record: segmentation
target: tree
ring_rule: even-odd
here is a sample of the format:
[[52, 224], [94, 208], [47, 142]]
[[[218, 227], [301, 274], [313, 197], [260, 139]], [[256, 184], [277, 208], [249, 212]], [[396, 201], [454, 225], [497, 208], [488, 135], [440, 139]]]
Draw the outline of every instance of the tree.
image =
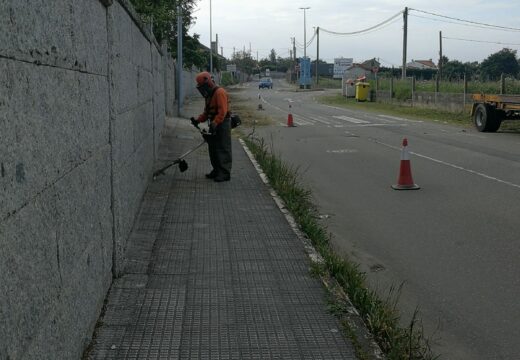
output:
[[175, 1], [169, 0], [130, 0], [141, 19], [145, 23], [152, 24], [154, 36], [159, 43], [166, 41], [169, 51], [175, 57], [177, 53], [177, 15], [177, 6], [180, 6], [182, 14], [183, 30], [184, 65], [188, 67], [194, 65], [200, 68], [204, 67], [209, 61], [209, 53], [202, 50], [200, 46], [199, 37], [198, 33], [192, 37], [186, 34], [194, 21], [193, 12], [195, 8], [196, 0], [179, 0]]
[[292, 58], [290, 57], [284, 58], [278, 57], [277, 62], [277, 70], [280, 72], [288, 72], [286, 71], [294, 67], [294, 62]]
[[468, 62], [464, 63], [465, 72], [467, 77], [468, 78], [472, 78], [479, 74], [480, 67], [479, 63], [476, 61], [472, 62]]
[[514, 76], [517, 76], [520, 67], [518, 61], [516, 57], [517, 51], [505, 48], [498, 52], [491, 55], [483, 61], [480, 67], [481, 75], [485, 77], [490, 79], [497, 80], [502, 74]]
[[443, 55], [441, 59], [439, 61], [439, 66], [442, 66], [443, 67], [450, 61], [448, 57], [444, 55]]
[[269, 57], [269, 59], [271, 63], [271, 64], [275, 64], [276, 62], [277, 57], [275, 49], [271, 49]]
[[460, 79], [464, 76], [466, 69], [463, 63], [457, 60], [453, 60], [446, 62], [443, 66], [443, 78], [450, 80], [457, 78]]
[[239, 51], [234, 54], [232, 58], [231, 63], [236, 64], [238, 69], [239, 69], [244, 73], [248, 74], [252, 74], [254, 69], [257, 67], [257, 62], [254, 60], [249, 52], [241, 51]]

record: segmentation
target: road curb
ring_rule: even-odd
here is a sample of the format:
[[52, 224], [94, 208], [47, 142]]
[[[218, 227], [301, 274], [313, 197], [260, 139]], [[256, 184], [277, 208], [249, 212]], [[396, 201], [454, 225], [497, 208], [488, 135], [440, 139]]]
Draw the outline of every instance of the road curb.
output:
[[[320, 279], [323, 284], [329, 293], [333, 296], [335, 300], [345, 305], [346, 310], [339, 318], [342, 323], [345, 322], [352, 332], [358, 346], [362, 352], [374, 360], [385, 360], [386, 358], [366, 326], [361, 316], [358, 311], [354, 306], [348, 296], [343, 290], [340, 284], [327, 272], [325, 275], [320, 274]], [[272, 197], [289, 224], [291, 228], [298, 238], [303, 244], [307, 255], [312, 263], [319, 265], [323, 265], [325, 261], [315, 248], [308, 237], [300, 230], [294, 218], [285, 205], [284, 201], [280, 198], [269, 182], [267, 176], [262, 169], [245, 143], [243, 139], [239, 138], [238, 140], [264, 183], [267, 186]]]

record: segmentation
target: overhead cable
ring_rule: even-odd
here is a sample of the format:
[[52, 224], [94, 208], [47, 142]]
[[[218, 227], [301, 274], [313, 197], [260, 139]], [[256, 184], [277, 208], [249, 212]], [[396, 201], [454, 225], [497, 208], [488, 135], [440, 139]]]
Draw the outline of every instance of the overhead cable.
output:
[[311, 39], [307, 42], [306, 47], [309, 47], [312, 43], [314, 39], [315, 39], [317, 35], [317, 31], [314, 31], [314, 33]]
[[320, 30], [330, 34], [343, 36], [354, 35], [370, 32], [370, 31], [375, 30], [389, 23], [403, 14], [403, 11], [401, 11], [396, 14], [380, 23], [368, 28], [356, 31], [350, 32], [338, 32], [327, 30], [323, 28], [320, 27]]
[[305, 45], [300, 43], [295, 39], [295, 45], [300, 49], [304, 49], [304, 47], [309, 47], [312, 43], [313, 42], [317, 35], [317, 31], [315, 30], [312, 37]]
[[480, 40], [471, 39], [457, 38], [448, 37], [442, 36], [443, 39], [455, 40], [471, 42], [485, 43], [494, 44], [503, 45], [520, 46], [520, 44], [516, 43], [506, 43], [490, 41]]
[[440, 22], [452, 24], [456, 24], [456, 25], [469, 27], [486, 29], [490, 30], [490, 28], [485, 26], [478, 25], [472, 24], [462, 23], [454, 21], [444, 20], [446, 19], [435, 18], [413, 14], [409, 14], [409, 16], [419, 18], [435, 21]]
[[409, 8], [410, 11], [414, 11], [419, 12], [433, 16], [453, 20], [460, 22], [476, 25], [494, 29], [498, 30], [509, 31], [520, 31], [520, 28], [509, 27], [497, 25], [490, 24], [457, 18], [444, 15], [426, 11], [417, 9]]

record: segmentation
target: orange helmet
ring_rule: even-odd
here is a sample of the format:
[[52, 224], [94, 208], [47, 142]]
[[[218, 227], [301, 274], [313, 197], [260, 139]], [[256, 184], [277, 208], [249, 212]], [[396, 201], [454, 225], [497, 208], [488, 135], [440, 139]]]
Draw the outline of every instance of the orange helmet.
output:
[[202, 72], [197, 75], [196, 78], [197, 87], [199, 87], [205, 84], [206, 84], [211, 88], [215, 87], [213, 86], [215, 85], [210, 73], [205, 71], [206, 72]]
[[204, 98], [210, 98], [213, 92], [215, 85], [214, 81], [212, 80], [211, 75], [209, 72], [200, 72], [196, 77], [197, 89]]

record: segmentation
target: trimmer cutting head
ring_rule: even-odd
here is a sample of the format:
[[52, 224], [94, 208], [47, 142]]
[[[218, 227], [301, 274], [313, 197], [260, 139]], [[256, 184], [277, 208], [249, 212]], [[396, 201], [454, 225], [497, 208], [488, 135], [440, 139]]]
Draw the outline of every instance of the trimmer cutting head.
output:
[[178, 165], [180, 172], [185, 172], [188, 168], [188, 163], [183, 159], [181, 160], [180, 160]]

